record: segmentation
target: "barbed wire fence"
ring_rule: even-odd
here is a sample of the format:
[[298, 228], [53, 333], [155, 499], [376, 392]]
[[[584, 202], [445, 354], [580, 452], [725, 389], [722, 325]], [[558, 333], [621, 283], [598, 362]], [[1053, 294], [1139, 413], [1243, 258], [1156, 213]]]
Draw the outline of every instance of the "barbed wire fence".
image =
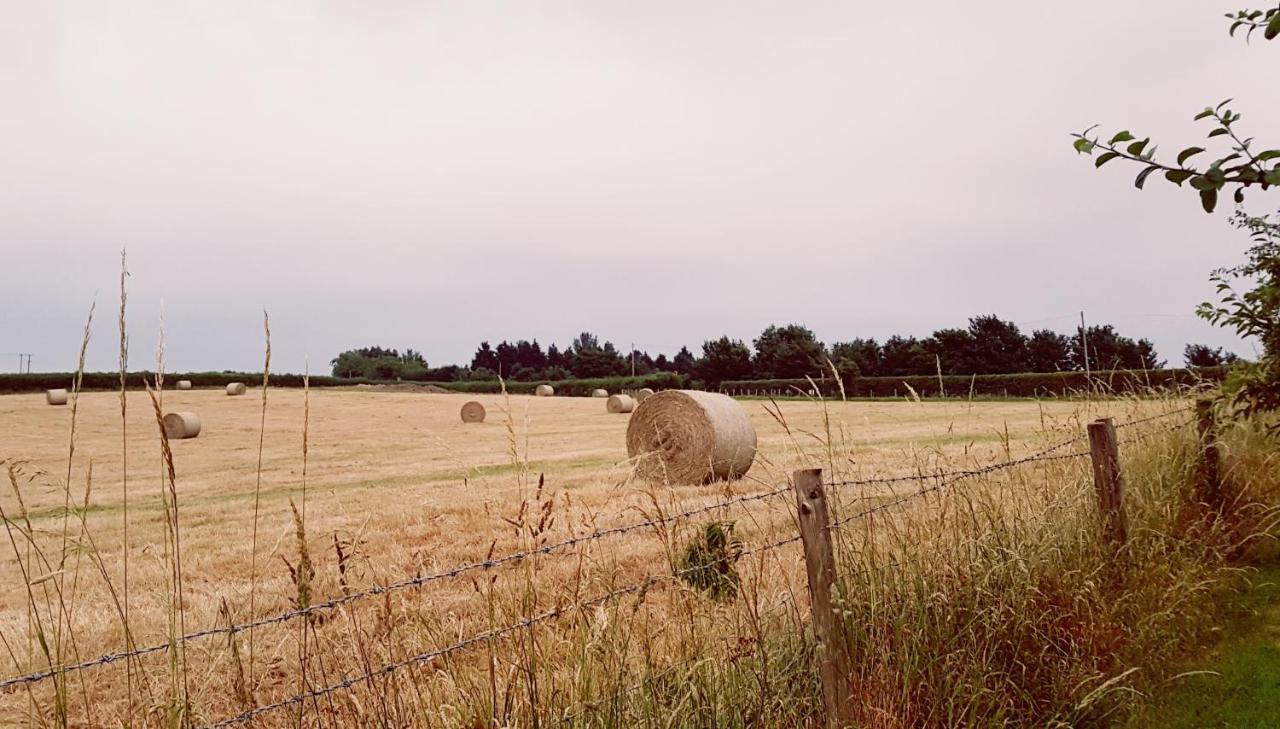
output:
[[[642, 530], [650, 530], [705, 515], [796, 494], [796, 505], [803, 515], [801, 485], [803, 471], [798, 471], [789, 484], [756, 493], [721, 499], [706, 505], [591, 532], [529, 549], [455, 565], [423, 575], [343, 595], [305, 607], [243, 622], [192, 632], [165, 643], [106, 654], [77, 663], [57, 666], [0, 680], [0, 693], [120, 661], [166, 652], [206, 638], [225, 636], [320, 615], [368, 598], [386, 596], [474, 573], [480, 573]], [[827, 521], [824, 516], [822, 531], [831, 533], [928, 496], [954, 488], [957, 484], [1025, 466], [1090, 458], [1095, 459], [1095, 486], [1101, 490], [1097, 460], [1106, 449], [1143, 442], [1196, 424], [1196, 418], [1174, 422], [1153, 432], [1136, 428], [1196, 411], [1203, 430], [1203, 402], [1112, 425], [1106, 421], [1112, 439], [1098, 447], [1092, 426], [1086, 433], [1059, 441], [1028, 456], [1004, 460], [978, 468], [855, 479], [822, 480], [821, 471], [812, 468], [819, 490], [918, 483], [920, 487]], [[678, 580], [706, 566], [698, 565], [651, 574], [635, 582], [607, 590], [587, 599], [558, 605], [502, 626], [474, 633], [452, 643], [407, 656], [241, 712], [204, 725], [213, 729], [246, 724], [266, 715], [347, 690], [381, 676], [458, 654], [472, 647], [513, 635], [569, 615], [603, 606], [629, 595], [643, 595], [660, 583]], [[832, 554], [812, 555], [804, 530], [805, 519], [798, 519], [802, 532], [741, 550], [736, 558], [765, 554], [792, 544], [805, 543], [805, 562], [833, 563]], [[641, 688], [655, 677], [651, 676], [590, 704], [608, 703]], [[581, 715], [591, 707], [561, 714], [562, 722]], [[1060, 452], [1086, 440], [1090, 441], [1091, 449]], [[830, 615], [818, 615], [815, 606], [814, 623], [834, 620]], [[905, 563], [889, 561], [877, 569], [894, 569]], [[1115, 431], [1133, 431], [1127, 439], [1114, 438]], [[815, 587], [810, 569], [810, 595]], [[840, 712], [840, 706], [828, 706], [829, 711]]]

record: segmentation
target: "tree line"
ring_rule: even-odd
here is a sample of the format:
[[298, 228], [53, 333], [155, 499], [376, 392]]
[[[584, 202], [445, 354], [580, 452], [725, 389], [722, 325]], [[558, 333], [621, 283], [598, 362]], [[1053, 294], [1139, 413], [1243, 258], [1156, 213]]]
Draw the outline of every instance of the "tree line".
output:
[[[881, 342], [871, 338], [857, 338], [825, 345], [804, 325], [769, 326], [751, 343], [725, 336], [705, 341], [698, 356], [685, 345], [671, 357], [638, 350], [626, 352], [586, 331], [562, 348], [553, 343], [544, 349], [536, 339], [480, 343], [469, 364], [432, 368], [418, 351], [370, 347], [345, 351], [332, 361], [334, 376], [427, 381], [468, 381], [504, 378], [517, 381], [561, 380], [675, 372], [713, 389], [725, 380], [780, 379], [827, 376], [833, 365], [842, 377], [909, 376], [937, 374], [960, 375], [1119, 369], [1155, 369], [1165, 366], [1149, 340], [1124, 337], [1111, 325], [1093, 325], [1069, 335], [1042, 328], [1025, 335], [1016, 324], [991, 314], [969, 318], [968, 327], [941, 329], [924, 338], [895, 335]], [[1216, 366], [1234, 361], [1235, 355], [1195, 343], [1184, 350], [1184, 364], [1194, 367]]]

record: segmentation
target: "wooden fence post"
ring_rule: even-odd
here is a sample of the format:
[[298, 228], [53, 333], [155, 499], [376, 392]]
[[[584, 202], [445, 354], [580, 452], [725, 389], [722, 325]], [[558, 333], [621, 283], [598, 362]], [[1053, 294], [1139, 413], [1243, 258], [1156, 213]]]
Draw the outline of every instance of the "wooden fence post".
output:
[[833, 609], [832, 588], [835, 578], [835, 562], [821, 469], [797, 470], [793, 476], [801, 537], [804, 551], [824, 702], [829, 726], [847, 726], [850, 722], [852, 665], [843, 620]]
[[1215, 511], [1220, 511], [1224, 508], [1220, 470], [1220, 456], [1216, 436], [1216, 422], [1214, 404], [1211, 399], [1199, 399], [1196, 404], [1197, 421], [1199, 440], [1201, 449], [1196, 470], [1196, 497]]
[[1102, 418], [1086, 426], [1090, 443], [1095, 488], [1105, 537], [1117, 548], [1122, 547], [1127, 540], [1127, 519], [1123, 499], [1123, 481], [1119, 463], [1119, 453], [1114, 424], [1112, 418]]

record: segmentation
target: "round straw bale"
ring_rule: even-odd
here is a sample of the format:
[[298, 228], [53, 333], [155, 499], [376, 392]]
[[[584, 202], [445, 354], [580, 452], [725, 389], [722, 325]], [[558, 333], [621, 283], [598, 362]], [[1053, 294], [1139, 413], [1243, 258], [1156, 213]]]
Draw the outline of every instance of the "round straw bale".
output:
[[66, 389], [50, 389], [46, 391], [46, 401], [48, 405], [65, 405], [68, 401], [68, 393]]
[[613, 395], [608, 397], [606, 404], [606, 409], [608, 413], [617, 414], [631, 413], [637, 405], [635, 399], [627, 395]]
[[226, 387], [226, 394], [229, 396], [237, 396], [244, 395], [247, 389], [245, 384], [241, 382], [231, 382]]
[[483, 405], [476, 401], [468, 401], [462, 407], [460, 413], [462, 422], [467, 423], [482, 423], [485, 419], [486, 415], [486, 411]]
[[655, 394], [654, 390], [650, 388], [641, 388], [634, 393], [634, 397], [637, 403], [642, 402], [651, 395]]
[[597, 389], [592, 390], [591, 396], [598, 398], [605, 398], [609, 397], [608, 391], [604, 389]]
[[636, 463], [636, 475], [652, 481], [688, 484], [742, 477], [752, 465], [757, 447], [756, 432], [746, 412], [737, 401], [723, 394], [688, 390], [667, 390], [648, 397], [637, 407], [629, 422], [626, 439], [628, 454]]
[[179, 380], [176, 384], [176, 390], [192, 390], [192, 382], [189, 380]]
[[172, 412], [164, 415], [162, 421], [166, 437], [171, 440], [179, 439], [194, 438], [198, 436], [201, 430], [201, 423], [199, 418], [194, 412]]
[[536, 387], [534, 395], [546, 397], [554, 395], [554, 388], [548, 384], [541, 384]]

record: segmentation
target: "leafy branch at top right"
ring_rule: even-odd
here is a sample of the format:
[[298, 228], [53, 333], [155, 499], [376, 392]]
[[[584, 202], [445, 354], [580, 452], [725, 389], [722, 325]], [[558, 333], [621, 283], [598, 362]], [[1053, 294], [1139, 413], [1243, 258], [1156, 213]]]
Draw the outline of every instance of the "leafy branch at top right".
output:
[[[1227, 107], [1228, 99], [1213, 107], [1207, 107], [1194, 117], [1197, 121], [1211, 118], [1214, 127], [1206, 136], [1211, 140], [1221, 136], [1231, 143], [1225, 154], [1206, 165], [1192, 165], [1191, 160], [1207, 151], [1205, 147], [1193, 146], [1181, 150], [1172, 164], [1156, 159], [1157, 148], [1149, 138], [1138, 139], [1128, 130], [1118, 132], [1105, 142], [1093, 133], [1096, 126], [1072, 135], [1077, 152], [1090, 155], [1097, 154], [1094, 165], [1099, 168], [1115, 159], [1124, 159], [1144, 166], [1135, 179], [1135, 186], [1141, 189], [1152, 174], [1159, 172], [1170, 182], [1181, 187], [1187, 185], [1198, 192], [1203, 210], [1213, 213], [1221, 193], [1231, 188], [1234, 202], [1243, 202], [1246, 189], [1256, 185], [1263, 190], [1280, 184], [1280, 149], [1257, 149], [1253, 138], [1240, 135], [1234, 126], [1242, 117]], [[1280, 35], [1280, 6], [1269, 10], [1242, 10], [1226, 16], [1233, 21], [1228, 32], [1232, 35], [1245, 27], [1247, 40], [1261, 27], [1264, 39], [1271, 40]]]

